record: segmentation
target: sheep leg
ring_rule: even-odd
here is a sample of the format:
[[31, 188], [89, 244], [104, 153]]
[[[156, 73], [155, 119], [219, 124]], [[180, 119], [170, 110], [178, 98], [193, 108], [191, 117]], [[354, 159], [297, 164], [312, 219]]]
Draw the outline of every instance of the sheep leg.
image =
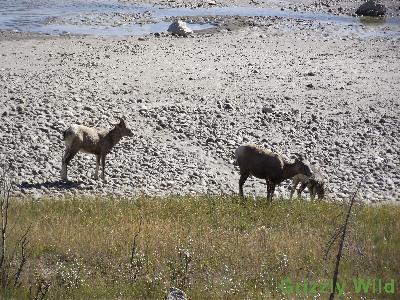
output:
[[299, 184], [299, 181], [298, 180], [294, 180], [293, 182], [293, 186], [291, 187], [290, 196], [290, 200], [292, 200], [293, 195], [296, 189], [298, 184]]
[[67, 177], [67, 167], [72, 159], [73, 159], [78, 152], [79, 150], [71, 148], [65, 153], [65, 154], [63, 158], [62, 175], [62, 179], [64, 180], [68, 180]]
[[267, 201], [268, 199], [271, 203], [272, 202], [272, 198], [275, 190], [275, 186], [277, 186], [271, 182], [270, 181], [267, 195]]
[[310, 194], [311, 200], [314, 200], [315, 199], [316, 191], [316, 186], [311, 184], [309, 184], [308, 187]]
[[272, 184], [271, 191], [271, 199], [270, 199], [272, 202], [272, 197], [273, 197], [276, 186], [275, 184]]
[[297, 191], [298, 196], [300, 199], [301, 195], [301, 194], [307, 186], [307, 183], [302, 182], [300, 186]]
[[94, 179], [97, 180], [98, 178], [98, 174], [100, 162], [100, 155], [96, 155], [96, 168], [94, 176]]
[[68, 157], [69, 153], [69, 147], [66, 147], [64, 153], [63, 158], [62, 156], [62, 161], [61, 178], [63, 180], [67, 180], [67, 169], [66, 158]]
[[269, 200], [269, 192], [271, 188], [271, 183], [268, 178], [267, 180], [266, 178], [267, 190], [267, 200]]
[[321, 191], [321, 187], [317, 192], [318, 198], [318, 200], [322, 200], [324, 197], [324, 193], [325, 192]]
[[244, 198], [243, 190], [243, 186], [249, 176], [249, 173], [241, 173], [241, 176], [239, 180], [239, 193], [242, 198]]
[[103, 155], [101, 156], [102, 170], [102, 175], [101, 175], [103, 182], [106, 182], [105, 177], [105, 162], [106, 158], [105, 155]]

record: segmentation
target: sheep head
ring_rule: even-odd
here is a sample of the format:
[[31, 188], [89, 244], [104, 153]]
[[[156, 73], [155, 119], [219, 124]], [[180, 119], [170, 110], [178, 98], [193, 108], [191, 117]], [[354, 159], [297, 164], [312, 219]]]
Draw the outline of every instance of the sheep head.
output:
[[122, 136], [126, 136], [131, 137], [133, 136], [133, 133], [131, 129], [126, 126], [125, 117], [125, 116], [121, 117], [117, 117], [117, 120], [118, 118], [120, 122], [114, 125], [120, 132]]
[[295, 159], [295, 164], [294, 162], [295, 170], [296, 168], [298, 174], [302, 174], [309, 177], [313, 175], [313, 173], [311, 169], [309, 164], [304, 161], [301, 155], [298, 155], [298, 158]]

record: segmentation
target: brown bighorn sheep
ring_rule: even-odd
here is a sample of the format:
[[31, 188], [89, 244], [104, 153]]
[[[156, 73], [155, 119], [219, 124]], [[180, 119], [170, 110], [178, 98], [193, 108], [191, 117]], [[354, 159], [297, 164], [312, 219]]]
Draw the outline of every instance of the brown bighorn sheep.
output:
[[243, 145], [237, 148], [235, 152], [236, 162], [240, 169], [239, 192], [241, 197], [244, 197], [243, 192], [243, 186], [248, 177], [252, 175], [257, 178], [265, 179], [267, 184], [267, 199], [271, 201], [276, 186], [286, 179], [290, 178], [298, 174], [303, 174], [310, 177], [312, 174], [310, 168], [302, 161], [301, 157], [293, 163], [289, 163], [279, 155], [267, 150], [265, 150], [255, 145], [249, 144], [247, 145]]
[[105, 182], [105, 165], [106, 155], [111, 152], [112, 148], [119, 142], [122, 137], [127, 136], [131, 137], [133, 134], [131, 130], [127, 128], [125, 123], [124, 118], [117, 118], [121, 121], [110, 130], [102, 128], [93, 128], [80, 125], [71, 125], [68, 129], [63, 132], [63, 139], [66, 146], [62, 161], [62, 165], [61, 176], [62, 180], [67, 180], [67, 167], [69, 163], [79, 151], [96, 155], [96, 165], [95, 178], [97, 181], [100, 162], [101, 159], [102, 169], [102, 173], [101, 177]]
[[313, 174], [310, 178], [304, 175], [300, 174], [297, 175], [292, 178], [292, 185], [290, 188], [291, 192], [290, 193], [290, 200], [291, 200], [298, 184], [302, 183], [297, 191], [299, 198], [303, 190], [307, 187], [310, 193], [311, 200], [315, 200], [315, 195], [318, 195], [318, 199], [323, 199], [325, 194], [324, 183], [324, 178], [319, 168], [315, 165], [310, 165], [311, 170]]

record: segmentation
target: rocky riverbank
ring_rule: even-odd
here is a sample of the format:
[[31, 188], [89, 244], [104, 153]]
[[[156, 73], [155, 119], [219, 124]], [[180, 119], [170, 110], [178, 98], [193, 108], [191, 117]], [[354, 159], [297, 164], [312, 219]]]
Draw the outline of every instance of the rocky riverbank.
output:
[[[349, 32], [347, 26], [280, 18], [253, 18], [224, 18], [221, 28], [183, 38], [165, 35], [141, 37], [105, 38], [70, 36], [56, 37], [6, 32], [0, 33], [0, 140], [0, 159], [11, 163], [17, 184], [16, 194], [36, 197], [79, 194], [98, 195], [110, 194], [128, 196], [144, 193], [153, 195], [197, 193], [237, 193], [238, 171], [232, 164], [234, 150], [243, 143], [254, 142], [288, 156], [301, 153], [320, 165], [327, 178], [327, 195], [331, 198], [347, 198], [360, 180], [362, 199], [367, 201], [400, 200], [399, 145], [399, 98], [400, 70], [399, 35], [370, 36], [362, 30]], [[69, 174], [72, 183], [59, 182], [63, 147], [61, 134], [72, 122], [108, 128], [123, 114], [136, 135], [132, 138], [124, 138], [109, 156], [107, 169], [108, 183], [92, 180], [95, 164], [94, 156], [79, 154], [72, 162]], [[245, 187], [245, 194], [266, 194], [266, 187], [260, 180], [249, 179]], [[275, 191], [277, 195], [287, 194], [286, 184]]]
[[[206, 1], [200, 0], [142, 0], [121, 0], [121, 2], [143, 3], [173, 7], [197, 8], [200, 7], [224, 7], [229, 6], [252, 7], [261, 7], [277, 9], [298, 11], [319, 12], [348, 15], [353, 15], [359, 6], [366, 1], [360, 0], [306, 0], [302, 1], [292, 0], [230, 0], [210, 0]], [[396, 0], [381, 0], [380, 3], [384, 4], [387, 9], [387, 16], [400, 16], [400, 3]]]

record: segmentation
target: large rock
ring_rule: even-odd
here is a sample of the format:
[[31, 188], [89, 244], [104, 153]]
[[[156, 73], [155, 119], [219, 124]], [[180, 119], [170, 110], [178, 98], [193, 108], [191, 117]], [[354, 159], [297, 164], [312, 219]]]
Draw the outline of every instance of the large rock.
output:
[[174, 22], [169, 26], [169, 27], [167, 31], [173, 34], [175, 34], [181, 36], [187, 36], [194, 32], [193, 31], [193, 30], [189, 28], [185, 22], [179, 20]]
[[373, 0], [369, 0], [361, 5], [356, 11], [355, 13], [360, 16], [369, 16], [373, 17], [384, 16], [386, 13], [386, 7], [381, 3], [377, 1]]
[[186, 294], [181, 290], [177, 288], [173, 287], [172, 287], [169, 292], [168, 297], [167, 295], [167, 300], [187, 300]]

